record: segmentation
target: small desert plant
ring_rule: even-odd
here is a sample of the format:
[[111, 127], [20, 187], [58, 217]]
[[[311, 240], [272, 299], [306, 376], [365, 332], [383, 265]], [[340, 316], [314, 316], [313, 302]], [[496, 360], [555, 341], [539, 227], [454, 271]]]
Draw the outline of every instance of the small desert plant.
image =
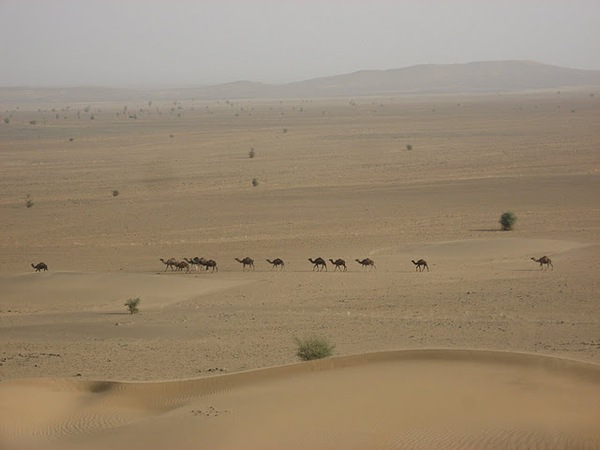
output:
[[253, 147], [251, 147], [248, 154], [249, 156], [249, 158], [254, 158], [255, 154], [255, 151]]
[[138, 313], [139, 311], [138, 306], [141, 300], [139, 297], [137, 298], [130, 298], [125, 302], [125, 306], [127, 306], [129, 311], [131, 314]]
[[334, 345], [330, 344], [328, 340], [325, 338], [317, 336], [311, 336], [303, 339], [295, 338], [297, 349], [296, 355], [302, 360], [306, 361], [325, 358], [331, 356], [333, 353]]
[[31, 194], [27, 194], [26, 197], [26, 206], [27, 208], [31, 208], [32, 207], [34, 203], [31, 197]]
[[284, 134], [288, 132], [288, 129], [287, 128], [283, 128], [283, 132]]
[[116, 197], [117, 196], [120, 194], [119, 190], [113, 190], [112, 193], [112, 195]]
[[4, 122], [5, 124], [9, 124], [10, 123], [10, 119], [8, 118], [4, 118]]
[[257, 187], [259, 184], [259, 182], [257, 178], [253, 178], [252, 181], [252, 185], [253, 187]]
[[411, 149], [412, 151], [413, 147], [411, 144], [407, 144], [406, 147], [406, 149], [410, 151]]
[[514, 224], [516, 223], [517, 219], [516, 215], [514, 213], [510, 212], [506, 212], [501, 215], [499, 222], [501, 224], [502, 230], [506, 231], [511, 230], [514, 228]]

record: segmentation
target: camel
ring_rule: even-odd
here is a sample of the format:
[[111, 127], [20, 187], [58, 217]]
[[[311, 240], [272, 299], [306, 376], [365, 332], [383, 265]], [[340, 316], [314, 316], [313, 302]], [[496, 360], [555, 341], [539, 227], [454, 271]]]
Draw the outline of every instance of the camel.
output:
[[327, 272], [327, 268], [326, 263], [324, 259], [320, 257], [319, 257], [314, 260], [310, 258], [307, 259], [313, 264], [313, 271], [314, 271], [316, 267], [317, 271], [322, 271], [324, 267]]
[[347, 271], [347, 269], [345, 261], [342, 259], [338, 259], [334, 261], [331, 259], [328, 260], [335, 266], [334, 271], [334, 272], [339, 269], [341, 271], [343, 266], [343, 270], [346, 271]]
[[238, 262], [243, 264], [243, 269], [244, 271], [247, 265], [249, 271], [251, 267], [253, 271], [254, 269], [254, 260], [248, 257], [246, 257], [241, 260], [238, 258], [233, 258]]
[[368, 258], [366, 258], [362, 260], [356, 259], [355, 261], [359, 263], [362, 267], [366, 267], [368, 271], [369, 266], [370, 267], [376, 268], [374, 261]]
[[191, 259], [196, 265], [200, 265], [204, 266], [207, 260], [206, 259], [202, 257], [197, 257], [197, 256]]
[[211, 273], [215, 272], [215, 270], [218, 272], [217, 262], [211, 259], [212, 260], [205, 260], [203, 264], [205, 266], [206, 270], [207, 272], [210, 266], [211, 269], [212, 267]]
[[165, 269], [165, 273], [169, 267], [170, 268], [175, 271], [175, 267], [178, 261], [174, 258], [171, 258], [166, 261], [164, 259], [160, 258], [160, 261], [166, 266]]
[[190, 267], [187, 261], [180, 261], [175, 264], [176, 270], [181, 271], [183, 271], [183, 269], [186, 269], [186, 273], [190, 271]]
[[200, 265], [204, 266], [206, 271], [208, 271], [210, 267], [211, 269], [212, 267], [212, 272], [217, 271], [218, 271], [218, 269], [216, 261], [212, 260], [207, 260], [203, 257], [194, 257], [192, 260], [194, 264]]
[[48, 271], [48, 267], [46, 263], [42, 262], [39, 263], [34, 265], [32, 262], [31, 266], [35, 269], [36, 272], [43, 271]]
[[277, 258], [272, 261], [268, 259], [266, 259], [267, 262], [272, 265], [272, 269], [278, 266], [280, 267], [280, 270], [284, 268], [285, 265], [283, 260], [279, 258]]
[[543, 265], [545, 264], [547, 269], [551, 266], [553, 271], [553, 266], [552, 262], [550, 258], [546, 256], [542, 256], [541, 258], [537, 259], [533, 257], [531, 259], [536, 262], [540, 264], [540, 268], [543, 269]]
[[193, 258], [188, 259], [184, 257], [184, 261], [187, 262], [192, 270], [197, 271], [199, 270], [199, 267], [197, 266], [201, 265]]
[[420, 259], [417, 261], [411, 260], [414, 265], [416, 266], [415, 270], [422, 271], [425, 269], [423, 268], [427, 268], [427, 271], [429, 271], [429, 269], [428, 265], [426, 261], [422, 259]]

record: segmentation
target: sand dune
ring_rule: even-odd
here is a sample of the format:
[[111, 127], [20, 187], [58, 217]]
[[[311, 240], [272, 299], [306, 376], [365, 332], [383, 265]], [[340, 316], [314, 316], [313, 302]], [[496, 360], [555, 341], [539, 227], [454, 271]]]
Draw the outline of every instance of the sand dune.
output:
[[78, 448], [185, 448], [193, 443], [199, 448], [245, 449], [308, 448], [523, 448], [534, 444], [542, 448], [597, 448], [600, 444], [598, 400], [600, 396], [600, 366], [555, 358], [504, 352], [445, 350], [421, 350], [377, 353], [343, 357], [199, 379], [144, 383], [131, 383], [57, 379], [35, 379], [7, 381], [0, 384], [0, 410], [4, 412], [0, 428], [0, 440], [6, 448], [55, 448], [72, 445]]
[[[230, 279], [226, 280], [214, 278], [203, 272], [197, 275], [193, 273], [180, 277], [171, 272], [155, 274], [125, 273], [88, 273], [66, 272], [47, 272], [0, 276], [0, 283], [3, 293], [3, 306], [13, 312], [24, 311], [90, 311], [122, 309], [123, 300], [133, 297], [142, 297], [144, 308], [159, 308], [195, 297], [247, 283], [248, 280]], [[59, 301], [47, 301], [55, 298]]]
[[571, 241], [544, 239], [537, 239], [509, 238], [503, 237], [501, 238], [478, 239], [438, 242], [418, 247], [412, 251], [416, 254], [425, 254], [434, 257], [474, 259], [484, 259], [511, 258], [517, 260], [527, 259], [531, 256], [537, 257], [548, 254], [557, 254], [584, 247], [589, 244]]

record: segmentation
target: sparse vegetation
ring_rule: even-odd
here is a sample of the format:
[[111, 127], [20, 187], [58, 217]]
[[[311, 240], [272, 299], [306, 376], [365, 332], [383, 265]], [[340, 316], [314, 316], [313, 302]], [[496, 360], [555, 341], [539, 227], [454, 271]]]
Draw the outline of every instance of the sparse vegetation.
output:
[[511, 212], [506, 212], [501, 215], [499, 222], [501, 224], [502, 230], [507, 231], [512, 230], [517, 220], [517, 218], [515, 214]]
[[406, 147], [406, 149], [410, 151], [411, 149], [412, 151], [413, 147], [411, 144], [407, 144]]
[[32, 207], [34, 203], [31, 197], [31, 194], [27, 194], [26, 197], [26, 206], [27, 208], [31, 208]]
[[288, 129], [287, 128], [283, 128], [283, 132], [284, 134], [288, 132]]
[[10, 119], [8, 118], [4, 118], [4, 122], [5, 124], [9, 124], [10, 123]]
[[255, 154], [255, 151], [253, 147], [251, 147], [249, 151], [249, 158], [254, 158]]
[[326, 338], [318, 336], [311, 336], [303, 339], [295, 338], [297, 349], [296, 355], [302, 360], [306, 361], [325, 358], [331, 356], [335, 347], [334, 345], [330, 344]]
[[252, 181], [252, 185], [253, 187], [257, 187], [259, 184], [259, 182], [257, 178], [253, 178]]
[[115, 197], [119, 195], [120, 194], [119, 190], [113, 190], [112, 193], [113, 196]]
[[125, 302], [125, 306], [127, 306], [130, 313], [130, 314], [134, 314], [139, 312], [138, 306], [141, 300], [139, 297], [137, 298], [130, 298]]

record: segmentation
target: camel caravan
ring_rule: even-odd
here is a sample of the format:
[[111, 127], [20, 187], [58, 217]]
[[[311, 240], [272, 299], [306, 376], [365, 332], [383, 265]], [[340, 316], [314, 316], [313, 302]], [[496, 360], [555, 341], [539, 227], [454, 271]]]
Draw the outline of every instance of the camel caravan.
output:
[[[174, 272], [184, 272], [199, 271], [202, 266], [206, 272], [218, 272], [218, 266], [216, 261], [211, 259], [208, 260], [202, 257], [194, 257], [181, 260], [173, 258], [166, 260], [162, 258], [159, 259], [165, 267], [165, 272], [170, 269]], [[327, 262], [321, 256], [314, 259], [308, 257], [308, 261], [312, 264], [312, 271], [328, 271]], [[554, 269], [551, 259], [547, 256], [543, 256], [539, 258], [532, 257], [531, 260], [539, 264], [541, 270]], [[234, 260], [242, 264], [242, 271], [255, 271], [254, 259], [247, 257], [241, 259], [236, 257]], [[347, 272], [348, 270], [345, 260], [339, 258], [335, 260], [330, 258], [329, 261], [334, 267], [334, 271]], [[355, 260], [365, 272], [376, 268], [374, 261], [369, 258]], [[285, 267], [285, 262], [280, 258], [266, 259], [266, 262], [271, 265], [271, 271], [278, 268], [281, 272]], [[417, 261], [411, 260], [417, 272], [431, 271], [428, 264], [424, 259], [418, 259]], [[31, 263], [31, 267], [37, 272], [48, 271], [48, 265], [42, 261], [36, 264]]]
[[[165, 267], [165, 272], [170, 269], [175, 272], [179, 271], [188, 273], [192, 271], [198, 271], [202, 265], [206, 271], [218, 272], [217, 262], [213, 260], [207, 260], [201, 257], [195, 257], [193, 258], [183, 258], [182, 262], [174, 258], [166, 260], [159, 258]], [[317, 272], [328, 271], [328, 266], [326, 260], [320, 256], [314, 259], [308, 257], [308, 260], [313, 266], [312, 270]], [[255, 260], [249, 257], [239, 258], [235, 257], [234, 260], [241, 264], [243, 272], [255, 271]], [[334, 271], [347, 272], [348, 268], [344, 259], [339, 258], [335, 259], [327, 259], [334, 267]], [[354, 259], [364, 271], [369, 271], [376, 268], [374, 261], [368, 257], [364, 259]], [[285, 263], [283, 259], [279, 258], [273, 259], [265, 259], [266, 262], [271, 265], [271, 270], [278, 270], [280, 271], [285, 269]]]

